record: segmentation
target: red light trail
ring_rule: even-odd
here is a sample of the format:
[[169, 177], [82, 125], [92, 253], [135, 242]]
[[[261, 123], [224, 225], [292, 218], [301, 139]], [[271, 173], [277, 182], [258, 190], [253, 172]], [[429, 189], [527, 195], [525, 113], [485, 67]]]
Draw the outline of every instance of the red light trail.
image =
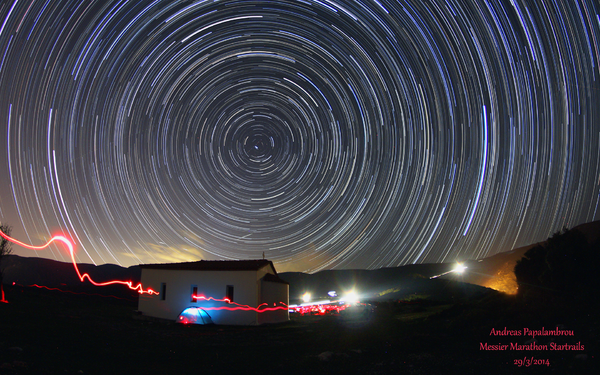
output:
[[[124, 285], [131, 289], [136, 291], [140, 294], [153, 294], [158, 295], [159, 293], [150, 288], [144, 290], [141, 283], [133, 287], [133, 281], [126, 281], [114, 280], [103, 282], [96, 282], [86, 273], [81, 274], [74, 256], [74, 246], [67, 238], [61, 235], [53, 236], [46, 244], [39, 246], [35, 246], [24, 243], [5, 234], [4, 232], [0, 231], [0, 236], [9, 241], [26, 248], [38, 251], [43, 250], [54, 242], [61, 242], [68, 248], [74, 268], [81, 282], [82, 282], [86, 279], [92, 284], [96, 286], [104, 286], [118, 284]], [[2, 302], [6, 302], [4, 295], [4, 291], [2, 291]]]
[[192, 299], [208, 301], [210, 300], [237, 305], [234, 307], [225, 306], [217, 307], [201, 307], [202, 309], [207, 311], [214, 310], [223, 310], [234, 311], [238, 310], [247, 311], [254, 311], [260, 313], [268, 311], [283, 310], [287, 309], [301, 314], [324, 315], [334, 313], [339, 313], [347, 308], [352, 305], [347, 303], [343, 304], [328, 303], [330, 304], [311, 304], [299, 306], [289, 306], [282, 302], [279, 302], [281, 306], [269, 307], [261, 307], [263, 306], [269, 306], [265, 303], [264, 303], [255, 308], [247, 305], [242, 305], [231, 301], [227, 298], [218, 299], [211, 297], [207, 297], [200, 295], [192, 295]]
[[[26, 248], [37, 251], [45, 249], [54, 242], [61, 242], [67, 247], [75, 270], [81, 282], [86, 279], [92, 284], [96, 286], [104, 286], [118, 284], [124, 285], [131, 289], [136, 291], [141, 294], [158, 295], [159, 293], [150, 288], [144, 290], [141, 283], [133, 287], [133, 282], [127, 281], [114, 280], [103, 282], [96, 282], [86, 273], [81, 273], [76, 262], [74, 254], [74, 246], [67, 238], [61, 235], [53, 236], [48, 242], [43, 245], [37, 246], [27, 244], [11, 237], [0, 231], [0, 236], [9, 241]], [[205, 310], [252, 311], [263, 313], [268, 311], [283, 310], [289, 309], [288, 305], [282, 302], [280, 306], [269, 307], [265, 302], [256, 307], [252, 307], [248, 305], [243, 305], [233, 302], [227, 298], [219, 299], [210, 297], [191, 295], [194, 299], [207, 301], [211, 300], [236, 305], [234, 306], [208, 307], [201, 307]], [[31, 285], [40, 288], [63, 291], [59, 289], [36, 285]], [[2, 288], [2, 298], [0, 302], [9, 303], [6, 299]], [[339, 311], [339, 308], [335, 310]]]
[[350, 304], [311, 304], [313, 305], [295, 306], [290, 307], [290, 310], [295, 310], [293, 311], [299, 313], [302, 315], [307, 314], [318, 315], [322, 315], [334, 313], [339, 313], [349, 307], [350, 307]]
[[218, 307], [200, 307], [204, 310], [222, 310], [235, 311], [239, 310], [246, 311], [254, 311], [260, 313], [266, 312], [266, 311], [285, 310], [289, 308], [285, 303], [281, 302], [282, 306], [268, 307], [261, 307], [264, 306], [268, 306], [268, 304], [264, 303], [256, 307], [252, 307], [247, 305], [243, 305], [233, 302], [227, 298], [219, 299], [211, 297], [207, 297], [200, 295], [192, 295], [192, 298], [198, 300], [203, 300], [207, 301], [211, 300], [236, 305], [235, 307], [226, 306]]
[[[96, 282], [86, 273], [81, 274], [74, 256], [74, 246], [67, 238], [61, 235], [57, 235], [51, 238], [46, 244], [39, 246], [29, 245], [11, 237], [0, 231], [0, 236], [13, 243], [26, 248], [38, 251], [46, 248], [55, 241], [61, 242], [67, 247], [75, 270], [81, 282], [86, 279], [92, 284], [96, 286], [104, 286], [118, 284], [124, 285], [141, 294], [158, 295], [159, 293], [150, 288], [144, 290], [141, 283], [133, 287], [133, 282], [129, 281], [112, 280], [105, 282]], [[235, 305], [236, 306], [208, 307], [202, 308], [205, 310], [225, 310], [234, 311], [238, 310], [247, 311], [255, 311], [259, 313], [270, 311], [288, 309], [287, 305], [281, 302], [282, 306], [264, 307], [268, 304], [262, 304], [257, 307], [253, 307], [246, 305], [242, 305], [231, 301], [227, 298], [219, 299], [211, 297], [199, 296], [192, 295], [193, 298], [200, 300], [212, 300]], [[50, 288], [43, 286], [31, 285], [40, 288], [62, 291], [56, 288]], [[1, 302], [8, 303], [5, 298], [3, 288]]]

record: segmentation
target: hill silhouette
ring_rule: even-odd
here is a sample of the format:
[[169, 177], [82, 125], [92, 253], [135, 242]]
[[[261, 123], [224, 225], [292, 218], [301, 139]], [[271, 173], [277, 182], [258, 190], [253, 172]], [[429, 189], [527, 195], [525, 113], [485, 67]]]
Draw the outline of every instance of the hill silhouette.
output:
[[[11, 254], [4, 259], [2, 265], [5, 274], [4, 283], [26, 286], [42, 286], [48, 288], [55, 288], [65, 291], [79, 293], [107, 295], [128, 299], [135, 299], [138, 293], [121, 285], [111, 285], [100, 288], [86, 281], [81, 283], [72, 264], [43, 258], [23, 257]], [[139, 283], [141, 276], [141, 270], [139, 266], [134, 266], [127, 268], [112, 264], [106, 264], [97, 266], [92, 264], [78, 264], [81, 273], [88, 273], [95, 281], [100, 282], [112, 280], [120, 280], [131, 281], [135, 284]]]
[[[460, 280], [469, 283], [493, 289], [510, 294], [517, 294], [517, 283], [514, 268], [517, 263], [524, 255], [529, 250], [537, 246], [546, 244], [547, 240], [540, 242], [517, 248], [510, 251], [499, 253], [483, 259], [466, 261], [465, 264], [468, 268], [464, 273], [460, 275]], [[585, 223], [571, 228], [572, 231], [579, 231], [585, 236], [589, 243], [593, 243], [600, 238], [600, 220], [595, 222]], [[457, 278], [457, 275], [450, 274], [442, 278], [453, 279]]]
[[[417, 295], [425, 295], [439, 299], [450, 299], [454, 297], [448, 292], [456, 282], [451, 280], [430, 280], [429, 277], [452, 270], [453, 264], [422, 264], [374, 270], [335, 270], [323, 271], [313, 274], [294, 272], [281, 273], [280, 277], [290, 283], [290, 303], [299, 303], [302, 294], [308, 291], [315, 298], [329, 298], [327, 292], [334, 290], [341, 296], [351, 290], [356, 291], [361, 299], [379, 300], [386, 299], [402, 299]], [[26, 286], [42, 286], [70, 292], [107, 295], [130, 299], [136, 298], [137, 293], [121, 285], [114, 285], [103, 287], [97, 287], [86, 281], [80, 281], [71, 263], [63, 262], [41, 258], [32, 258], [10, 255], [2, 262], [5, 269], [5, 283]], [[135, 284], [139, 283], [142, 271], [138, 265], [126, 268], [116, 265], [108, 264], [97, 266], [90, 264], [78, 264], [80, 271], [88, 274], [97, 282], [113, 280], [131, 281]], [[474, 293], [481, 288], [463, 284], [457, 294]]]
[[289, 272], [280, 274], [282, 278], [290, 283], [290, 303], [299, 303], [302, 295], [307, 292], [311, 294], [312, 300], [325, 299], [330, 299], [329, 292], [335, 291], [338, 296], [342, 297], [350, 291], [355, 292], [361, 300], [378, 301], [428, 297], [437, 300], [451, 300], [484, 292], [485, 288], [479, 286], [463, 283], [459, 280], [452, 280], [430, 279], [430, 277], [452, 270], [453, 264], [418, 264], [391, 268], [385, 268], [374, 270], [331, 270], [310, 274]]
[[[413, 296], [426, 295], [436, 299], [446, 299], [457, 298], [464, 294], [480, 293], [483, 289], [478, 287], [488, 288], [512, 294], [516, 293], [516, 279], [514, 275], [514, 267], [527, 251], [541, 243], [536, 243], [497, 254], [483, 259], [469, 260], [463, 263], [468, 267], [464, 273], [458, 274], [450, 272], [454, 267], [455, 263], [427, 264], [417, 264], [373, 270], [330, 270], [309, 274], [298, 272], [289, 272], [279, 273], [280, 277], [290, 283], [290, 303], [297, 303], [305, 292], [310, 292], [314, 299], [321, 298], [329, 298], [328, 292], [334, 291], [340, 296], [353, 289], [362, 299], [379, 300], [404, 299]], [[8, 255], [2, 265], [5, 271], [4, 284], [15, 283], [22, 286], [37, 285], [79, 293], [91, 293], [135, 299], [138, 293], [120, 285], [116, 285], [99, 288], [87, 282], [80, 282], [71, 264], [43, 258], [31, 258], [14, 255]], [[123, 267], [111, 264], [97, 266], [90, 264], [77, 264], [82, 273], [88, 273], [96, 281], [120, 280], [131, 281], [135, 284], [140, 282], [141, 270], [139, 266]], [[600, 237], [600, 221], [578, 225], [571, 229], [581, 231], [591, 243]], [[449, 273], [437, 279], [430, 280], [431, 276]]]

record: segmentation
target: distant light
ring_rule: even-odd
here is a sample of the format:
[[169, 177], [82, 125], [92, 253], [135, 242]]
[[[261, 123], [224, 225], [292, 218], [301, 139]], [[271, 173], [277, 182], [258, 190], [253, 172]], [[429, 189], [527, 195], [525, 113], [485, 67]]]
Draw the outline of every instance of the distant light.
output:
[[330, 297], [337, 297], [337, 292], [335, 291], [329, 291], [328, 294]]
[[342, 301], [349, 303], [353, 303], [358, 302], [358, 297], [355, 291], [353, 290], [348, 292], [347, 292], [343, 298]]
[[460, 263], [458, 263], [452, 271], [460, 274], [462, 274], [467, 267]]
[[307, 303], [310, 302], [311, 298], [311, 294], [307, 292], [302, 296], [302, 297], [303, 302]]

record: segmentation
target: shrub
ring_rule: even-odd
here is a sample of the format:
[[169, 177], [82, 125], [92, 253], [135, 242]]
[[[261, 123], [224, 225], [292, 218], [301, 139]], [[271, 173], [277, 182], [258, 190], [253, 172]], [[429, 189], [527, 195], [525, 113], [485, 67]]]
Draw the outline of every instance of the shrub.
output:
[[527, 251], [522, 259], [517, 262], [514, 270], [519, 288], [518, 293], [520, 297], [548, 300], [559, 298], [562, 302], [566, 300], [576, 300], [597, 298], [600, 284], [596, 275], [600, 268], [599, 243], [590, 244], [582, 233], [576, 230], [563, 229], [555, 234], [545, 242]]

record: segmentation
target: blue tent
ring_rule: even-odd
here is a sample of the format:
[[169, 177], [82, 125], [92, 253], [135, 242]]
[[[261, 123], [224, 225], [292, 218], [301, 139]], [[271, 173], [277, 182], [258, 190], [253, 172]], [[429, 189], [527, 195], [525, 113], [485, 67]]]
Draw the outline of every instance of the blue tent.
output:
[[188, 324], [198, 324], [202, 325], [209, 324], [214, 324], [210, 316], [206, 311], [199, 307], [188, 307], [182, 311], [179, 315], [178, 320], [179, 323]]

